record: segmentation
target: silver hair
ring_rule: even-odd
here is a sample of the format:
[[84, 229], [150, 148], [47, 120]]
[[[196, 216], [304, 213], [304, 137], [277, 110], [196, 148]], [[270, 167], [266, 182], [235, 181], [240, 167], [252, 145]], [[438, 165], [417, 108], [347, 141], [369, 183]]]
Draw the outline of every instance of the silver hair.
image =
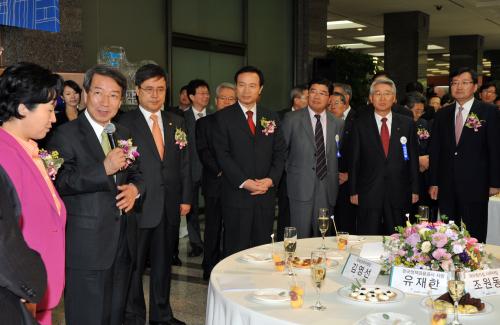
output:
[[396, 96], [396, 88], [395, 84], [391, 79], [387, 78], [379, 78], [375, 80], [374, 80], [371, 85], [370, 88], [370, 93], [369, 91], [370, 96], [373, 95], [375, 86], [380, 85], [378, 84], [383, 84], [391, 86], [393, 94]]
[[290, 99], [293, 104], [294, 99], [296, 98], [300, 98], [303, 94], [304, 90], [307, 90], [303, 87], [295, 87], [291, 89], [290, 94]]
[[220, 91], [224, 88], [228, 88], [233, 90], [236, 91], [236, 88], [234, 84], [232, 83], [226, 82], [222, 82], [224, 83], [219, 84], [216, 89], [216, 95], [218, 98]]

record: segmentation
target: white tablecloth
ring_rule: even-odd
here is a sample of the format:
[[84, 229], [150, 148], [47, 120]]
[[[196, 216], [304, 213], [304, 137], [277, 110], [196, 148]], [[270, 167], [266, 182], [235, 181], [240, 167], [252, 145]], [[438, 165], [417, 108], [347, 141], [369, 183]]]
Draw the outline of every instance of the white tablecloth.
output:
[[488, 208], [488, 219], [487, 236], [486, 243], [496, 245], [500, 245], [500, 197], [491, 197], [489, 201]]
[[[332, 271], [328, 270], [326, 279], [322, 291], [321, 300], [327, 307], [326, 311], [318, 312], [307, 308], [315, 302], [315, 292], [310, 280], [310, 273], [301, 270], [297, 272], [299, 280], [305, 281], [304, 307], [300, 309], [292, 309], [288, 303], [268, 304], [256, 302], [251, 296], [253, 289], [280, 288], [287, 290], [290, 280], [288, 276], [274, 271], [272, 262], [257, 264], [244, 263], [239, 260], [239, 256], [249, 253], [271, 253], [271, 245], [263, 245], [233, 255], [220, 262], [213, 270], [209, 284], [206, 315], [206, 325], [246, 325], [253, 324], [257, 325], [276, 324], [306, 324], [310, 325], [323, 324], [333, 325], [352, 324], [361, 319], [369, 313], [382, 312], [395, 312], [409, 315], [415, 319], [418, 324], [428, 324], [428, 313], [419, 305], [424, 297], [415, 295], [407, 295], [402, 302], [383, 305], [370, 305], [346, 301], [337, 294], [337, 290], [351, 282], [340, 276], [340, 270], [346, 260], [340, 261], [340, 265]], [[493, 312], [485, 315], [459, 317], [463, 324], [500, 324], [500, 296], [492, 296], [482, 299], [494, 305]], [[313, 249], [319, 247], [320, 238], [298, 240], [297, 256], [308, 256]], [[486, 251], [500, 258], [500, 247], [487, 245]], [[388, 276], [379, 276], [377, 283], [383, 285], [388, 285]], [[328, 246], [335, 246], [333, 238], [326, 238]], [[221, 282], [226, 289], [235, 284], [232, 290], [221, 290]], [[380, 237], [369, 237], [369, 241], [380, 240]]]

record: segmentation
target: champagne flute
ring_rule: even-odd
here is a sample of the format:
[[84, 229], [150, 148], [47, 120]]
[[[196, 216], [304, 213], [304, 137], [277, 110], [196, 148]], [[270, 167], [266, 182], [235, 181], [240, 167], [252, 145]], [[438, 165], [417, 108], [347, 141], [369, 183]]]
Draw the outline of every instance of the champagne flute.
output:
[[320, 248], [318, 249], [324, 250], [328, 250], [329, 248], [325, 246], [325, 235], [328, 230], [329, 226], [329, 224], [328, 209], [324, 208], [320, 208], [319, 211], [318, 222], [319, 228], [322, 238], [322, 244]]
[[292, 261], [296, 250], [297, 240], [297, 231], [295, 227], [285, 227], [284, 234], [284, 247], [287, 254], [288, 276], [293, 276], [294, 275], [292, 267]]
[[311, 276], [313, 284], [316, 290], [317, 296], [316, 303], [312, 306], [310, 308], [316, 311], [322, 311], [327, 308], [321, 304], [320, 299], [321, 288], [325, 278], [326, 274], [326, 253], [322, 250], [316, 250], [311, 253]]
[[418, 206], [418, 214], [420, 217], [418, 222], [429, 221], [429, 208], [428, 206], [420, 205], [422, 206]]
[[463, 280], [464, 276], [463, 271], [459, 269], [452, 272], [449, 280], [448, 281], [448, 291], [450, 295], [454, 302], [454, 320], [449, 324], [456, 325], [461, 325], [458, 319], [458, 308], [459, 302], [465, 293], [465, 284]]

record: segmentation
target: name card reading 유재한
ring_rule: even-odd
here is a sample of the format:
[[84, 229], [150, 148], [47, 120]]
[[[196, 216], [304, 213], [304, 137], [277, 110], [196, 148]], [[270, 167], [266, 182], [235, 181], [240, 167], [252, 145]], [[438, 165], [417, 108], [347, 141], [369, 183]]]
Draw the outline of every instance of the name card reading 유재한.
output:
[[494, 295], [500, 295], [500, 269], [488, 269], [490, 270], [485, 270], [470, 272], [465, 273], [465, 279], [464, 277], [465, 287], [465, 291], [475, 298]]
[[381, 269], [381, 265], [377, 263], [371, 261], [360, 257], [359, 256], [350, 254], [347, 259], [342, 271], [342, 276], [352, 280], [359, 280], [369, 285], [374, 284], [378, 276]]
[[426, 295], [430, 292], [431, 295], [440, 295], [447, 292], [448, 273], [443, 272], [419, 269], [400, 267], [392, 266], [389, 282], [390, 287], [396, 288], [406, 293], [422, 295]]

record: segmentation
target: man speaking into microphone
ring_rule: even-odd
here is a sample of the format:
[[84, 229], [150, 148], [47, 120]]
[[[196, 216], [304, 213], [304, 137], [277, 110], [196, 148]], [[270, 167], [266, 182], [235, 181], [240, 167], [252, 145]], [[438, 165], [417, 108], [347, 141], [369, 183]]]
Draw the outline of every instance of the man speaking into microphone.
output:
[[117, 114], [126, 90], [126, 79], [120, 72], [109, 67], [99, 65], [87, 70], [84, 80], [84, 99], [87, 105], [86, 111], [75, 120], [61, 126], [56, 132], [49, 143], [49, 149], [58, 151], [64, 162], [55, 179], [55, 183], [65, 203], [68, 213], [66, 236], [66, 274], [65, 311], [66, 323], [74, 325], [82, 324], [105, 325], [122, 324], [126, 296], [129, 285], [136, 244], [135, 243], [136, 222], [134, 214], [130, 213], [139, 197], [144, 194], [145, 186], [138, 167], [138, 160], [129, 165], [123, 149], [116, 146], [115, 139], [124, 140], [131, 138], [129, 130], [119, 125], [110, 125], [111, 119]]

